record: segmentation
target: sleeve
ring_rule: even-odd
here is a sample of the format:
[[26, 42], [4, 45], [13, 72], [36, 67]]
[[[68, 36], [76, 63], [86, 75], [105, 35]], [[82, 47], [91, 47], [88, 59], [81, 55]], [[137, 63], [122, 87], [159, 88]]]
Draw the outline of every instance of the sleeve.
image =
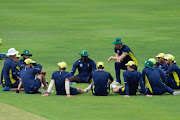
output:
[[96, 69], [96, 64], [92, 59], [92, 71], [94, 72]]
[[54, 79], [55, 81], [55, 72], [54, 72], [51, 77], [51, 79]]
[[172, 73], [172, 72], [177, 70], [179, 68], [176, 66], [173, 66], [169, 67], [165, 73], [165, 74], [169, 74]]
[[123, 51], [123, 55], [124, 54], [128, 55], [131, 50], [130, 49], [127, 45]]
[[75, 72], [78, 67], [79, 63], [78, 65], [78, 61], [76, 61], [73, 65], [73, 67], [70, 73], [71, 76], [73, 76]]
[[166, 84], [164, 85], [167, 85], [167, 78], [163, 71], [160, 69], [157, 70], [159, 71], [162, 82]]
[[144, 83], [143, 76], [144, 75], [140, 74], [140, 85], [142, 90], [145, 95], [147, 95], [147, 93], [145, 89], [145, 84]]
[[125, 87], [126, 95], [129, 95], [129, 83], [126, 73], [127, 72], [123, 72], [124, 81]]
[[71, 75], [69, 72], [66, 77], [68, 79], [70, 79]]
[[114, 79], [113, 78], [109, 72], [109, 79], [113, 82]]
[[12, 65], [11, 72], [12, 70], [12, 75], [13, 79], [18, 80], [19, 80], [17, 74], [16, 64], [15, 63]]
[[118, 55], [116, 47], [114, 47], [114, 51], [116, 55], [117, 53]]
[[34, 68], [34, 73], [37, 74], [39, 73], [40, 74], [42, 70]]
[[35, 67], [33, 68], [38, 68], [42, 70], [42, 65], [41, 65], [37, 63], [35, 63], [31, 64]]
[[19, 66], [21, 70], [25, 68], [25, 64], [22, 63], [20, 59], [17, 64], [17, 66]]

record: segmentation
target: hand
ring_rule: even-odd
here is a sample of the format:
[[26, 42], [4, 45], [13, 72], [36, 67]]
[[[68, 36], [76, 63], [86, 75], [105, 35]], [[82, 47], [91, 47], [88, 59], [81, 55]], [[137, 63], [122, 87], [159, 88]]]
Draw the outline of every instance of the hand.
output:
[[148, 95], [147, 93], [146, 97], [152, 97], [152, 95]]
[[118, 57], [116, 61], [116, 62], [120, 63], [121, 61]]
[[67, 95], [67, 97], [74, 97], [71, 95]]
[[124, 97], [131, 97], [128, 95], [124, 95]]
[[108, 58], [108, 63], [112, 58], [112, 56]]
[[49, 96], [49, 94], [47, 93], [43, 95], [41, 96]]

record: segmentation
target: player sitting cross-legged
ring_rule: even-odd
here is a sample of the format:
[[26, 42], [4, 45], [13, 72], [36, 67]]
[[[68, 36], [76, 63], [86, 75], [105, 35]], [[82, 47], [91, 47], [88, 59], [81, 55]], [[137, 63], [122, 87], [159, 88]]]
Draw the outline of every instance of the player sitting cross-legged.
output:
[[42, 95], [43, 96], [49, 96], [50, 93], [55, 82], [56, 94], [57, 95], [67, 95], [67, 97], [72, 97], [72, 95], [75, 95], [80, 93], [84, 93], [84, 91], [79, 88], [76, 88], [70, 87], [70, 82], [69, 77], [70, 79], [70, 74], [64, 70], [67, 68], [67, 64], [64, 62], [60, 62], [58, 63], [59, 69], [59, 71], [56, 71], [52, 74], [51, 81], [46, 94]]

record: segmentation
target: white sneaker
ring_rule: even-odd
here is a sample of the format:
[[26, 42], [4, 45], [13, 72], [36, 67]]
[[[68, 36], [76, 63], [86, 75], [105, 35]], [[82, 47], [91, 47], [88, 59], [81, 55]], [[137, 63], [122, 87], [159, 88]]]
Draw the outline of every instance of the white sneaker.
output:
[[180, 95], [180, 91], [176, 91], [178, 92], [174, 92], [173, 95]]

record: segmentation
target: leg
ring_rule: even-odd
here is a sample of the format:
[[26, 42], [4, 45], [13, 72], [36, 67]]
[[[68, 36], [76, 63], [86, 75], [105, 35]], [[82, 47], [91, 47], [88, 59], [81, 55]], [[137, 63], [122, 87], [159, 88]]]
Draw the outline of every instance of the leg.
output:
[[40, 80], [43, 84], [45, 89], [47, 90], [48, 88], [46, 83], [46, 79], [44, 75], [45, 74], [40, 74], [36, 77], [40, 79]]
[[70, 78], [70, 82], [73, 82], [80, 83], [80, 80], [78, 76], [73, 76]]
[[116, 81], [120, 83], [121, 85], [120, 72], [120, 63], [115, 62], [115, 67], [116, 77]]
[[114, 86], [116, 87], [112, 90], [116, 93], [119, 93], [119, 89], [123, 87], [124, 86]]
[[77, 88], [79, 94], [83, 94], [85, 92], [79, 88]]
[[166, 87], [166, 92], [167, 92], [173, 95], [174, 91], [174, 90], [167, 86]]

